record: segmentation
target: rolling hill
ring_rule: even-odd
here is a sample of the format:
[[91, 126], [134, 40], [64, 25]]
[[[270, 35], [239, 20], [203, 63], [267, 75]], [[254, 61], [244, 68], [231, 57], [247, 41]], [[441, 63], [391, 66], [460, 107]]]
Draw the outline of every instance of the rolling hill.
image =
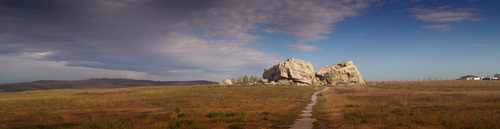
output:
[[12, 83], [4, 84], [0, 84], [0, 92], [15, 92], [19, 91], [40, 90], [67, 89], [95, 89], [116, 88], [134, 87], [145, 86], [171, 86], [194, 85], [202, 85], [217, 84], [217, 82], [205, 81], [206, 80], [183, 81], [160, 81], [144, 80], [140, 80], [117, 78], [92, 78], [92, 79], [72, 81], [52, 80], [41, 80], [32, 82]]

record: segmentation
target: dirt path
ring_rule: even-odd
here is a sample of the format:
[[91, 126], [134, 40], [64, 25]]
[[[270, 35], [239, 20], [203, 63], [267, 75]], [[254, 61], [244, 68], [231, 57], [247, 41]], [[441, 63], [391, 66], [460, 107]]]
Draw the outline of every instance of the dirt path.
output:
[[303, 118], [298, 119], [291, 125], [291, 129], [312, 129], [314, 125], [312, 124], [317, 120], [312, 118], [311, 118], [313, 110], [313, 105], [314, 107], [317, 103], [317, 95], [322, 92], [327, 90], [331, 87], [325, 87], [325, 89], [318, 91], [313, 94], [311, 98], [312, 102], [308, 104], [304, 110], [301, 111], [303, 112], [300, 116]]

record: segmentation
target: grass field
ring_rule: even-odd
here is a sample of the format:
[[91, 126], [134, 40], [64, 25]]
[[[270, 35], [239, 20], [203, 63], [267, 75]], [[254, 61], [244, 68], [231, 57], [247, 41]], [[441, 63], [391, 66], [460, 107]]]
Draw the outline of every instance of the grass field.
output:
[[211, 86], [180, 86], [178, 87], [145, 87], [110, 89], [74, 90], [33, 91], [0, 93], [0, 128], [121, 128], [230, 128], [234, 129], [243, 128], [277, 128], [283, 125], [288, 125], [292, 123], [300, 112], [310, 100], [310, 96], [315, 91], [323, 89], [323, 87], [272, 86], [254, 86], [250, 87], [242, 86], [223, 87]]
[[[110, 129], [133, 128], [227, 128], [231, 129], [250, 128], [285, 128], [295, 120], [309, 101], [312, 93], [324, 88], [313, 86], [234, 86], [229, 87], [207, 86], [179, 86], [175, 87], [144, 87], [109, 89], [32, 91], [18, 92], [0, 92], [0, 128], [106, 128]], [[489, 128], [500, 128], [500, 81], [419, 81], [417, 82], [367, 82], [367, 87], [355, 87], [335, 86], [319, 95], [318, 105], [314, 107], [315, 128]]]
[[315, 108], [315, 117], [318, 118], [315, 128], [446, 128], [459, 129], [466, 128], [483, 129], [500, 128], [500, 81], [470, 81], [454, 80], [452, 81], [430, 81], [408, 82], [368, 82], [366, 88], [358, 88], [337, 86], [332, 88], [328, 91], [322, 93], [318, 100], [318, 104]]

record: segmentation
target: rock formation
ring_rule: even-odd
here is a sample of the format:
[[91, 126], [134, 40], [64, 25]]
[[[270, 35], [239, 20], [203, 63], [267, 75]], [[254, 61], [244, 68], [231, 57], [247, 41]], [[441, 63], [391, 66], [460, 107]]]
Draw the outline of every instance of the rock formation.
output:
[[365, 84], [361, 75], [357, 68], [353, 63], [352, 61], [343, 61], [342, 63], [336, 64], [329, 66], [327, 66], [322, 69], [317, 71], [315, 75], [320, 81], [326, 84], [335, 84], [333, 85], [342, 84], [361, 85], [365, 85]]
[[221, 86], [224, 86], [233, 85], [232, 81], [230, 79], [226, 79], [222, 81], [218, 84]]
[[352, 61], [344, 61], [341, 63], [327, 66], [322, 69], [315, 72], [313, 66], [308, 62], [292, 58], [290, 58], [285, 62], [281, 62], [268, 69], [265, 69], [263, 76], [263, 80], [267, 79], [269, 83], [284, 85], [292, 84], [301, 85], [320, 85], [325, 84], [336, 85], [340, 84], [357, 85], [365, 85], [361, 75]]
[[290, 83], [301, 84], [305, 84], [309, 85], [312, 84], [314, 77], [314, 71], [313, 66], [309, 63], [308, 62], [292, 58], [290, 58], [285, 62], [281, 62], [278, 64], [268, 69], [265, 69], [263, 76], [264, 79], [268, 79], [269, 82], [275, 82], [279, 84], [286, 84]]

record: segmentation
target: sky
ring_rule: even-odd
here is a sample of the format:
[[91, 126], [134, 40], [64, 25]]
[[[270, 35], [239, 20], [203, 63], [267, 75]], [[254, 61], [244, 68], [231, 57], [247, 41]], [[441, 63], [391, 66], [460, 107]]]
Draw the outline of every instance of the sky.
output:
[[168, 81], [201, 80], [219, 81], [228, 78], [245, 75], [262, 76], [263, 70], [289, 58], [294, 58], [310, 62], [317, 71], [325, 66], [339, 63], [346, 60], [352, 60], [366, 81], [440, 79], [455, 79], [465, 75], [490, 76], [500, 72], [500, 11], [496, 8], [500, 4], [499, 0], [312, 0], [308, 1], [304, 0], [0, 0], [0, 83], [7, 83], [43, 80], [81, 80], [91, 78], [124, 78]]

